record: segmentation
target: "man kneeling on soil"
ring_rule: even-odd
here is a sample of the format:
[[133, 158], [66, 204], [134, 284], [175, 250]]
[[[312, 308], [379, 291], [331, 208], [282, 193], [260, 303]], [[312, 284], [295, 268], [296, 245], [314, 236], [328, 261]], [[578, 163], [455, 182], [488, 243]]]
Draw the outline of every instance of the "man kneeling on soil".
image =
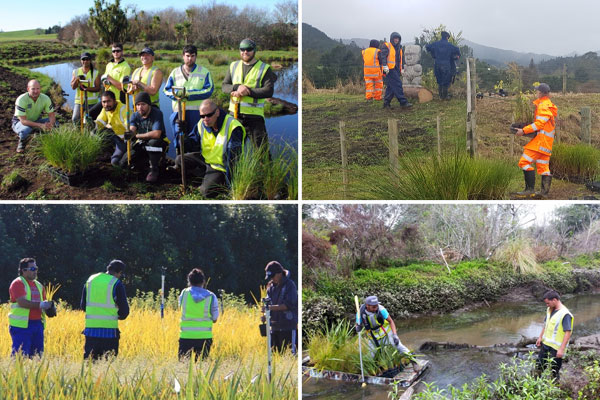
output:
[[[146, 177], [146, 182], [157, 182], [159, 174], [159, 163], [169, 143], [166, 137], [163, 115], [159, 108], [152, 107], [150, 94], [141, 91], [135, 98], [135, 107], [137, 111], [133, 115], [130, 125], [130, 132], [125, 133], [125, 140], [132, 140], [133, 145], [131, 149], [131, 162], [139, 163], [149, 160], [150, 170]], [[119, 162], [120, 166], [125, 167], [127, 164], [127, 154], [124, 154]]]
[[565, 354], [571, 336], [574, 318], [568, 309], [561, 303], [559, 294], [555, 290], [550, 290], [544, 294], [543, 300], [547, 306], [546, 315], [543, 328], [536, 342], [536, 346], [541, 348], [538, 356], [537, 365], [538, 370], [545, 369], [550, 361], [552, 372], [553, 377], [558, 381], [559, 377], [559, 371], [562, 365], [562, 361]]
[[[17, 149], [17, 153], [23, 153], [32, 133], [36, 130], [42, 132], [52, 128], [56, 123], [55, 111], [50, 98], [41, 92], [40, 83], [36, 80], [30, 80], [27, 85], [27, 92], [19, 96], [16, 101], [16, 107], [14, 116], [12, 120], [12, 128], [14, 132], [18, 134], [19, 138]], [[48, 113], [48, 118], [41, 118], [42, 113]]]
[[[202, 102], [200, 108], [200, 121], [194, 129], [198, 132], [200, 139], [200, 152], [187, 153], [183, 156], [186, 172], [197, 168], [204, 181], [199, 189], [203, 197], [215, 197], [227, 187], [227, 183], [231, 178], [231, 172], [235, 162], [241, 152], [245, 138], [245, 130], [241, 123], [215, 104], [213, 100], [207, 99]], [[181, 166], [182, 158], [179, 154], [175, 161], [177, 169]]]
[[[385, 307], [381, 306], [378, 300], [377, 296], [370, 296], [365, 299], [365, 303], [360, 308], [361, 325], [357, 325], [357, 332], [364, 328], [368, 333], [369, 340], [368, 343], [371, 354], [374, 355], [377, 348], [387, 345], [393, 345], [401, 354], [410, 354], [410, 350], [402, 344], [398, 336], [395, 324]], [[414, 361], [410, 361], [415, 372], [420, 371], [420, 366]]]
[[124, 140], [124, 136], [126, 129], [126, 115], [127, 111], [125, 105], [116, 100], [115, 94], [110, 91], [104, 91], [101, 96], [102, 110], [95, 122], [98, 130], [106, 130], [111, 133], [110, 139], [115, 145], [115, 150], [111, 158], [111, 164], [115, 166], [120, 166], [120, 162], [126, 152], [126, 144]]

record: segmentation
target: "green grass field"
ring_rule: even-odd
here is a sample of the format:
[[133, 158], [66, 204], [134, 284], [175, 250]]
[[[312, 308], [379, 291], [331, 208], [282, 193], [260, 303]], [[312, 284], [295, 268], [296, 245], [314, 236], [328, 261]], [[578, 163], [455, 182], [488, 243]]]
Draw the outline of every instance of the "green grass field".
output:
[[57, 34], [35, 34], [36, 29], [30, 29], [28, 30], [24, 30], [4, 32], [0, 32], [0, 42], [16, 41], [23, 40], [44, 40], [44, 41], [57, 39]]

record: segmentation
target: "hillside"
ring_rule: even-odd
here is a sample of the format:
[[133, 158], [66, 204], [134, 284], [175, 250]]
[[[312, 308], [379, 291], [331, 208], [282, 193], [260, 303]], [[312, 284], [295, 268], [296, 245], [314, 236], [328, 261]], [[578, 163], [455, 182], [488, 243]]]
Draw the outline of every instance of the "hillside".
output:
[[302, 25], [302, 35], [303, 55], [308, 50], [313, 50], [319, 52], [324, 52], [329, 51], [335, 47], [340, 45], [340, 43], [328, 37], [325, 33], [314, 27], [308, 24], [304, 23]]
[[531, 52], [525, 53], [482, 45], [465, 39], [462, 43], [472, 48], [474, 56], [492, 65], [498, 66], [502, 66], [512, 61], [513, 61], [520, 65], [525, 66], [529, 65], [532, 58], [537, 65], [544, 60], [549, 60], [556, 57], [550, 55], [533, 53]]

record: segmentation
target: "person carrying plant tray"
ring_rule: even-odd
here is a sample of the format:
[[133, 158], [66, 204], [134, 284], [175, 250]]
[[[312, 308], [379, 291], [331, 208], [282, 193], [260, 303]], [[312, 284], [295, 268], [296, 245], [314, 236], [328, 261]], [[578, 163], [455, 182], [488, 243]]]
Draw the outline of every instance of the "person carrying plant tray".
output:
[[[522, 191], [512, 195], [519, 198], [530, 198], [537, 194], [545, 197], [549, 193], [552, 177], [550, 172], [549, 165], [555, 133], [555, 118], [557, 115], [557, 107], [553, 104], [549, 98], [550, 89], [549, 85], [545, 83], [541, 83], [536, 88], [537, 99], [532, 102], [535, 106], [534, 119], [533, 123], [522, 128], [517, 129], [515, 135], [521, 136], [537, 132], [536, 136], [524, 147], [524, 151], [519, 161], [519, 167], [524, 171], [525, 189]], [[542, 176], [541, 189], [540, 193], [535, 193], [535, 176], [534, 163], [536, 164], [538, 173]]]
[[[136, 110], [131, 119], [129, 132], [126, 132], [124, 136], [125, 140], [132, 140], [133, 145], [131, 151], [131, 163], [135, 165], [149, 161], [150, 170], [146, 177], [146, 181], [152, 183], [157, 182], [159, 175], [159, 163], [169, 144], [166, 134], [163, 115], [160, 109], [152, 106], [151, 96], [145, 92], [139, 92], [135, 98], [135, 106]], [[118, 164], [122, 167], [126, 167], [128, 163], [127, 154], [123, 154]]]
[[[407, 347], [403, 345], [398, 336], [395, 324], [389, 313], [379, 302], [377, 296], [368, 296], [365, 300], [365, 304], [361, 305], [359, 312], [361, 324], [355, 327], [358, 332], [363, 329], [367, 331], [368, 343], [369, 351], [373, 357], [377, 349], [386, 345], [392, 345], [402, 354], [406, 354], [412, 359], [411, 352]], [[420, 372], [420, 367], [416, 361], [411, 360], [414, 372]]]

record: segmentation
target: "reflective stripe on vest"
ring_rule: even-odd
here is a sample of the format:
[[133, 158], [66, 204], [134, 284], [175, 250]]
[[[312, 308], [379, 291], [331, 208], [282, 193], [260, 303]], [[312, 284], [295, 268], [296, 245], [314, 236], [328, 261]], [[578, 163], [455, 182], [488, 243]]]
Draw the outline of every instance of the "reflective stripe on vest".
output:
[[118, 281], [118, 277], [105, 273], [99, 273], [91, 276], [86, 283], [86, 318], [85, 328], [118, 328], [118, 309], [113, 298], [113, 293], [114, 287]]
[[[22, 307], [16, 302], [11, 303], [11, 309], [8, 315], [9, 323], [10, 326], [21, 328], [27, 328], [28, 326], [30, 311], [30, 309]], [[24, 277], [20, 276], [20, 278], [25, 288], [26, 294], [25, 299], [32, 302], [32, 293], [28, 282]], [[43, 300], [43, 288], [40, 282], [33, 280], [39, 292], [40, 296], [40, 300]], [[41, 318], [45, 327], [45, 315], [42, 310]]]
[[383, 318], [378, 311], [369, 315], [362, 307], [364, 307], [364, 304], [361, 308], [362, 319], [365, 321], [365, 327], [374, 338], [378, 341], [384, 338], [388, 334], [389, 328], [389, 323], [387, 319], [383, 321], [383, 325], [379, 323], [378, 318], [379, 317]]
[[212, 327], [213, 323], [211, 315], [212, 294], [208, 296], [199, 302], [194, 302], [191, 292], [191, 288], [187, 288], [183, 290], [182, 303], [182, 308], [180, 328], [180, 338], [187, 339], [208, 339], [212, 338]]
[[[209, 71], [200, 65], [196, 65], [196, 69], [188, 75], [187, 80], [182, 70], [183, 66], [175, 69], [171, 74], [173, 78], [174, 86], [182, 86], [186, 88], [186, 91], [189, 95], [191, 89], [196, 90], [201, 90], [204, 86], [208, 72]], [[198, 109], [203, 100], [197, 100], [193, 101], [185, 101], [185, 109], [198, 111]], [[172, 100], [172, 108], [174, 112], [178, 112], [177, 100]]]
[[[242, 61], [237, 61], [230, 64], [230, 73], [233, 85], [238, 85], [242, 84], [250, 88], [258, 88], [262, 87], [262, 81], [270, 65], [258, 60], [242, 80], [243, 69], [243, 65]], [[239, 114], [259, 115], [264, 117], [264, 112], [265, 98], [257, 99], [247, 96], [243, 96], [240, 100]], [[229, 110], [232, 114], [235, 110], [235, 103], [230, 99]]]
[[562, 320], [567, 314], [571, 316], [571, 333], [574, 325], [574, 317], [567, 308], [563, 306], [551, 317], [551, 313], [549, 308], [547, 309], [547, 313], [543, 339], [542, 342], [553, 349], [558, 350], [561, 345], [565, 335], [565, 332], [562, 327]]
[[[395, 67], [395, 60], [396, 52], [395, 48], [392, 44], [388, 42], [384, 42], [384, 43], [389, 50], [387, 61], [388, 68], [391, 70]], [[400, 52], [399, 59], [399, 70], [403, 69], [402, 68], [402, 49], [400, 46], [399, 54]]]
[[[81, 75], [85, 75], [88, 83], [83, 85], [86, 87], [93, 87], [95, 80], [98, 75], [98, 71], [94, 69], [93, 77], [91, 68], [86, 75], [83, 71], [83, 66], [74, 71], [77, 75], [77, 76]], [[97, 104], [99, 96], [99, 92], [93, 92], [87, 91], [88, 105]], [[75, 99], [75, 104], [80, 104], [80, 91], [79, 86], [76, 88]]]
[[[201, 120], [198, 124], [198, 130], [200, 131], [201, 151], [206, 163], [210, 164], [212, 168], [223, 172], [227, 172], [226, 166], [223, 164], [226, 157], [227, 146], [232, 134], [233, 130], [238, 127], [243, 127], [241, 123], [230, 115], [226, 114], [223, 124], [216, 137], [213, 133], [208, 132]], [[244, 130], [243, 141], [245, 138], [245, 132]]]
[[[152, 66], [149, 70], [144, 83], [142, 75], [143, 70], [144, 71], [143, 67], [140, 67], [135, 70], [132, 75], [132, 80], [138, 80], [143, 82], [146, 86], [150, 86], [151, 84], [154, 73], [158, 68], [156, 66]], [[158, 90], [154, 95], [150, 95], [152, 105], [159, 106], [159, 92]], [[137, 90], [134, 94], [134, 99], [137, 94], [141, 92], [141, 90]]]

